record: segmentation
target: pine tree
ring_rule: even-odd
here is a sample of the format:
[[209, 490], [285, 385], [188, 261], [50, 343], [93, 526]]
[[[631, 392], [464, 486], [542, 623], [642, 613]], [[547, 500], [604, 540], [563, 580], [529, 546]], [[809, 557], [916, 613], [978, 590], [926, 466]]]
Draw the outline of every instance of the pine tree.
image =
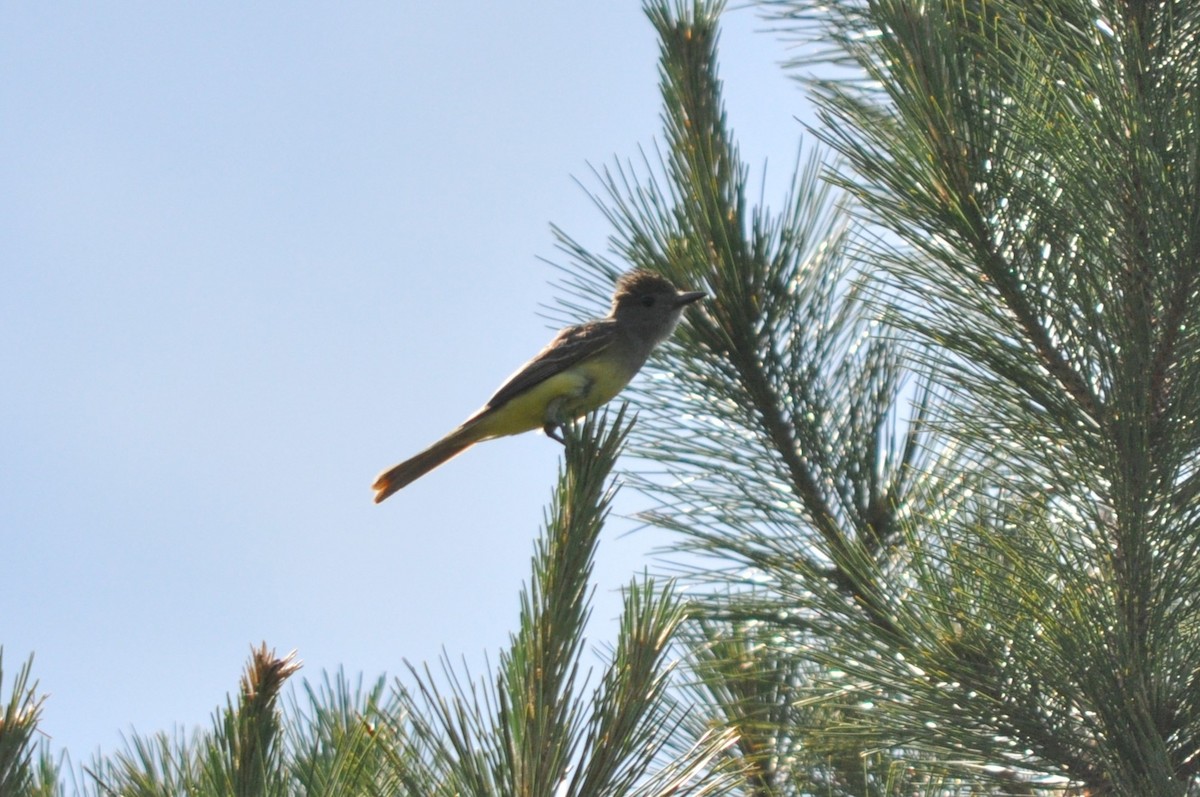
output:
[[560, 233], [575, 287], [595, 293], [625, 261], [663, 271], [683, 285], [706, 285], [712, 296], [675, 337], [646, 388], [633, 445], [652, 466], [638, 484], [656, 503], [645, 519], [678, 532], [677, 566], [691, 573], [703, 615], [689, 630], [696, 689], [740, 739], [745, 794], [1076, 794], [1173, 795], [1200, 793], [1199, 489], [1200, 315], [1200, 6], [1192, 2], [783, 1], [765, 4], [778, 25], [810, 45], [802, 77], [820, 112], [814, 132], [831, 154], [806, 162], [778, 213], [747, 203], [747, 173], [725, 119], [716, 67], [718, 3], [659, 1], [647, 7], [662, 40], [661, 70], [667, 140], [661, 161], [604, 170], [598, 199], [614, 225], [611, 255], [598, 255]]

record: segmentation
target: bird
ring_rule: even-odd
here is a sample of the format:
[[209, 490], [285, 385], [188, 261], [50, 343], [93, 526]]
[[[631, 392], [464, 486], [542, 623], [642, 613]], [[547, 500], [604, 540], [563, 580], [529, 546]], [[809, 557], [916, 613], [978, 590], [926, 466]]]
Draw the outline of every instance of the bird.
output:
[[563, 443], [562, 425], [603, 405], [616, 396], [643, 366], [653, 349], [670, 336], [687, 306], [705, 297], [704, 291], [679, 291], [668, 279], [647, 269], [635, 269], [617, 278], [608, 316], [563, 328], [542, 350], [510, 376], [483, 406], [452, 431], [416, 455], [381, 473], [372, 485], [376, 504], [479, 442], [541, 428], [550, 437]]

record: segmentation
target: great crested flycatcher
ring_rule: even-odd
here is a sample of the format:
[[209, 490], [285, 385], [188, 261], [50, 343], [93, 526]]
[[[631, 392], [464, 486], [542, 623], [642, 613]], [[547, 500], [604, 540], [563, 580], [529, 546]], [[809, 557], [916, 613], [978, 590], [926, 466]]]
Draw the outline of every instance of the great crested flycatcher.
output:
[[560, 426], [603, 405], [619, 393], [642, 367], [652, 350], [671, 334], [686, 306], [704, 297], [704, 292], [680, 292], [664, 277], [641, 269], [621, 275], [616, 284], [610, 312], [606, 317], [563, 329], [545, 348], [513, 374], [483, 406], [453, 431], [423, 451], [381, 474], [373, 484], [376, 504], [479, 441], [541, 428], [550, 436], [561, 442]]

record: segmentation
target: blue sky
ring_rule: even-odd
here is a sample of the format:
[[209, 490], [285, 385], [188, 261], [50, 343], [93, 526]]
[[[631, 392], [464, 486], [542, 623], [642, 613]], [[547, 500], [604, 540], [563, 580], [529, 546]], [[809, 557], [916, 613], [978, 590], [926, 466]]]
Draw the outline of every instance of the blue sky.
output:
[[[599, 248], [608, 230], [575, 177], [594, 187], [587, 166], [633, 156], [658, 135], [657, 42], [636, 1], [604, 3], [394, 3], [8, 4], [0, 28], [0, 457], [0, 634], [7, 691], [16, 668], [31, 653], [46, 702], [42, 729], [77, 762], [119, 748], [121, 735], [200, 726], [233, 689], [253, 643], [298, 652], [310, 680], [338, 667], [371, 677], [447, 653], [476, 663], [505, 644], [557, 464], [559, 447], [537, 433], [481, 445], [377, 507], [370, 501], [373, 476], [456, 426], [553, 332], [538, 312], [554, 300], [550, 223]], [[749, 10], [727, 12], [721, 61], [730, 118], [753, 174], [769, 161], [768, 199], [781, 196], [801, 132], [802, 93], [776, 66], [789, 52]], [[655, 539], [617, 518], [606, 531], [597, 568], [596, 645], [611, 639], [619, 586], [647, 566]], [[637, 510], [637, 496], [625, 494], [620, 507]]]

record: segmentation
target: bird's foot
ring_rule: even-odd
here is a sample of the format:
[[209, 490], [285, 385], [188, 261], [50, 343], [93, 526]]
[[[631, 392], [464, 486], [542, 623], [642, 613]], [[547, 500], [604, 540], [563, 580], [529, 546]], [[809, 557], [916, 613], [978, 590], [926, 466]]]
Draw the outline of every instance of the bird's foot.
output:
[[547, 436], [565, 446], [565, 441], [561, 430], [562, 424], [551, 422], [546, 422], [543, 427], [543, 431]]

